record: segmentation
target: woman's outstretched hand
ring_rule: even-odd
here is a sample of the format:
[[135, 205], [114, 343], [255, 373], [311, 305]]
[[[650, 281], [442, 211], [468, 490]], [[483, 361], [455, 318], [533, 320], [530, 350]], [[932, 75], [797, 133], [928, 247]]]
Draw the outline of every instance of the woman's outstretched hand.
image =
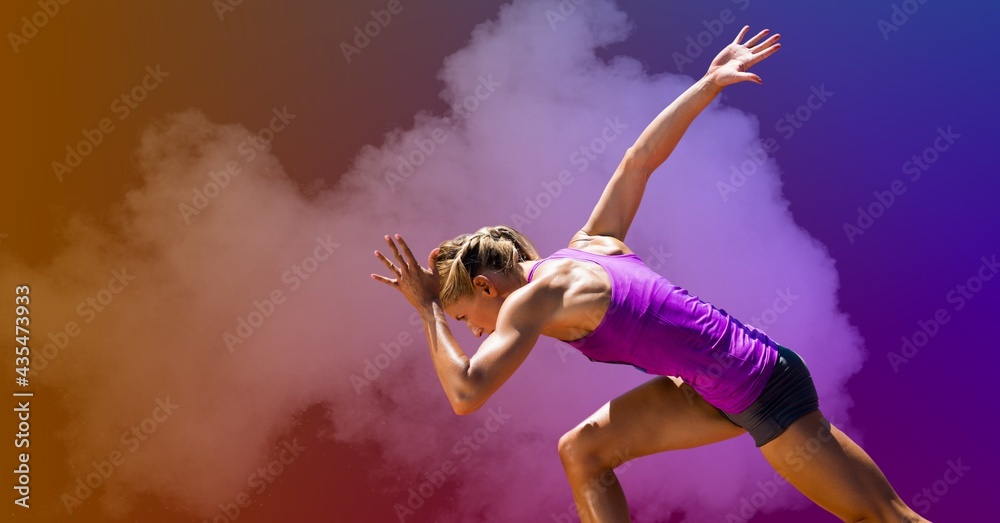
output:
[[762, 81], [758, 75], [747, 72], [750, 67], [768, 57], [780, 48], [780, 44], [776, 43], [781, 34], [775, 34], [762, 42], [758, 42], [770, 31], [765, 29], [741, 45], [740, 41], [749, 29], [749, 26], [744, 26], [734, 41], [722, 50], [713, 61], [706, 74], [706, 79], [719, 88], [743, 81], [753, 81], [762, 85]]
[[402, 247], [404, 255], [402, 255], [390, 236], [386, 235], [385, 238], [393, 253], [399, 268], [378, 251], [374, 254], [397, 276], [394, 280], [380, 275], [372, 274], [372, 278], [385, 283], [399, 290], [412, 305], [419, 310], [430, 305], [433, 301], [439, 297], [439, 278], [434, 261], [438, 255], [439, 249], [435, 249], [429, 254], [428, 262], [430, 269], [426, 269], [420, 266], [409, 247], [398, 233], [395, 237]]

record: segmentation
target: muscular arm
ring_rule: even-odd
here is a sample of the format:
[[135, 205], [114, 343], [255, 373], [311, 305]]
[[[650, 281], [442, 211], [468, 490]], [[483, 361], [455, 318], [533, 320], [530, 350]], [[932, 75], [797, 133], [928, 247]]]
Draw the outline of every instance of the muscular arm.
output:
[[641, 201], [646, 183], [652, 172], [665, 161], [695, 118], [726, 85], [744, 81], [753, 81], [762, 85], [760, 77], [746, 70], [780, 49], [777, 34], [757, 44], [769, 31], [765, 29], [744, 43], [740, 43], [749, 28], [745, 25], [733, 42], [727, 46], [716, 56], [705, 75], [691, 86], [653, 119], [626, 153], [585, 225], [573, 240], [589, 236], [611, 236], [623, 241]]
[[539, 282], [514, 292], [506, 300], [499, 313], [496, 330], [485, 339], [473, 357], [467, 357], [454, 338], [447, 321], [448, 317], [436, 299], [421, 312], [433, 363], [444, 390], [456, 414], [468, 414], [478, 409], [513, 373], [523, 362], [541, 334], [542, 330], [558, 308], [561, 301], [554, 290]]
[[635, 165], [639, 171], [648, 176], [667, 159], [695, 118], [715, 97], [722, 90], [704, 76], [692, 85], [655, 117], [638, 138], [630, 150], [639, 158]]
[[657, 115], [628, 150], [602, 194], [587, 223], [577, 236], [611, 236], [623, 241], [641, 202], [647, 182], [653, 171], [665, 161], [695, 118], [722, 89], [703, 77], [696, 82]]

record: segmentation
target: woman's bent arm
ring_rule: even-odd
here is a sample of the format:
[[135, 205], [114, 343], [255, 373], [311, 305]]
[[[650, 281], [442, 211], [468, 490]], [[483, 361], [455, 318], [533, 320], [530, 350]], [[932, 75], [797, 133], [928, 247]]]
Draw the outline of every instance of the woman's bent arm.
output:
[[397, 276], [393, 279], [372, 273], [372, 278], [399, 290], [418, 311], [422, 318], [434, 366], [448, 399], [456, 413], [465, 414], [475, 411], [508, 379], [524, 360], [545, 328], [561, 308], [565, 290], [549, 281], [539, 279], [510, 293], [501, 305], [494, 330], [481, 345], [473, 358], [467, 357], [458, 345], [448, 325], [448, 318], [439, 300], [439, 276], [434, 262], [441, 249], [433, 249], [428, 258], [429, 270], [421, 267], [403, 238], [398, 234], [394, 236], [402, 248], [402, 254], [390, 235], [384, 237], [392, 251], [398, 266], [376, 250], [375, 255]]
[[500, 310], [495, 331], [486, 338], [472, 358], [467, 357], [457, 343], [448, 325], [448, 317], [437, 299], [420, 309], [433, 363], [444, 390], [455, 412], [460, 415], [474, 412], [512, 375], [525, 359], [541, 335], [541, 331], [562, 304], [562, 293], [540, 281], [512, 293], [505, 301]]
[[470, 366], [470, 360], [460, 348], [452, 333], [448, 324], [447, 316], [438, 300], [434, 300], [429, 306], [421, 310], [421, 315], [432, 359], [436, 372], [450, 403], [457, 414], [463, 414], [468, 413], [467, 404], [470, 393], [468, 379], [468, 373]]

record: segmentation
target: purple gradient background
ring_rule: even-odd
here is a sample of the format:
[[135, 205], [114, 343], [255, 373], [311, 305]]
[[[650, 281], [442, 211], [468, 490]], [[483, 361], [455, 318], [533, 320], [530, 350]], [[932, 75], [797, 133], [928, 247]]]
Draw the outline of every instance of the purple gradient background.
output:
[[[762, 137], [779, 136], [773, 124], [802, 103], [811, 84], [835, 92], [828, 105], [774, 154], [782, 170], [783, 193], [798, 224], [829, 249], [841, 278], [840, 305], [863, 335], [869, 355], [866, 365], [848, 384], [856, 404], [849, 412], [866, 450], [875, 458], [905, 501], [943, 477], [948, 461], [959, 459], [973, 469], [926, 513], [936, 522], [996, 520], [988, 500], [994, 491], [997, 456], [990, 422], [981, 422], [993, 397], [998, 343], [987, 338], [1000, 310], [1000, 280], [990, 281], [958, 312], [945, 300], [949, 291], [975, 274], [982, 258], [1000, 254], [995, 148], [997, 107], [994, 23], [1000, 12], [996, 3], [929, 0], [885, 42], [875, 22], [890, 17], [892, 2], [752, 2], [735, 22], [782, 33], [781, 65], [761, 71], [765, 87], [747, 85], [727, 91], [726, 103], [759, 117]], [[419, 110], [443, 111], [436, 74], [443, 58], [464, 45], [473, 26], [494, 16], [502, 2], [409, 2], [400, 23], [377, 40], [355, 63], [346, 64], [336, 46], [383, 1], [339, 3], [243, 3], [222, 26], [207, 3], [194, 7], [160, 3], [114, 12], [116, 32], [77, 35], [94, 56], [117, 52], [115, 59], [170, 63], [178, 77], [202, 76], [204, 83], [166, 90], [142, 109], [148, 117], [197, 105], [215, 122], [255, 122], [276, 99], [304, 109], [301, 121], [273, 147], [289, 175], [305, 183], [321, 173], [345, 173], [361, 145], [379, 143], [387, 128], [409, 126]], [[371, 467], [378, 450], [343, 446], [310, 438], [325, 426], [320, 408], [305, 412], [298, 430], [311, 454], [278, 480], [263, 503], [247, 512], [240, 521], [398, 521], [391, 510], [398, 497], [376, 492], [355, 473]], [[642, 61], [648, 71], [678, 72], [670, 55], [688, 45], [684, 40], [733, 3], [721, 0], [688, 2], [618, 2], [635, 26], [628, 40], [604, 50], [604, 56], [627, 55]], [[933, 143], [938, 127], [950, 127], [962, 137], [878, 219], [874, 228], [849, 242], [842, 225], [857, 218], [856, 207], [871, 204], [873, 192], [904, 176], [901, 165]], [[939, 308], [947, 309], [952, 319], [896, 374], [885, 357]], [[67, 194], [49, 205], [94, 211], [121, 196], [117, 191], [86, 198]], [[824, 510], [813, 508], [754, 517], [753, 522], [834, 521]], [[50, 255], [51, 245], [22, 243], [14, 235], [5, 245], [31, 261]], [[67, 143], [77, 121], [92, 122], [93, 116], [75, 116], [62, 126], [51, 116], [51, 142]], [[180, 520], [153, 498], [141, 505], [152, 521]], [[128, 161], [104, 158], [86, 167], [113, 171]], [[52, 216], [41, 216], [32, 227], [43, 233], [59, 223]], [[29, 75], [28, 61], [18, 59], [4, 74]], [[74, 3], [47, 30], [53, 40], [57, 22], [69, 23], [69, 9], [85, 10]], [[35, 9], [33, 2], [18, 2], [11, 12], [28, 13]], [[432, 521], [433, 508], [424, 508], [412, 521]], [[701, 55], [685, 73], [703, 69], [709, 58]], [[145, 115], [128, 122], [130, 135], [145, 122]], [[448, 486], [431, 504], [448, 504]], [[42, 37], [26, 48], [41, 56]], [[5, 27], [15, 27], [17, 15], [7, 17]], [[39, 122], [29, 132], [42, 133]]]

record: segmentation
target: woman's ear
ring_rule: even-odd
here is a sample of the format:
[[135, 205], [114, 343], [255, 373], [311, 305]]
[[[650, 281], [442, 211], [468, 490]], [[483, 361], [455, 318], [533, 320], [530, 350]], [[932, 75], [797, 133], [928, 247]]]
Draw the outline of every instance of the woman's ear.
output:
[[477, 291], [478, 292], [482, 292], [488, 295], [492, 295], [496, 293], [496, 290], [492, 283], [487, 276], [483, 275], [477, 275], [473, 280], [473, 284]]

